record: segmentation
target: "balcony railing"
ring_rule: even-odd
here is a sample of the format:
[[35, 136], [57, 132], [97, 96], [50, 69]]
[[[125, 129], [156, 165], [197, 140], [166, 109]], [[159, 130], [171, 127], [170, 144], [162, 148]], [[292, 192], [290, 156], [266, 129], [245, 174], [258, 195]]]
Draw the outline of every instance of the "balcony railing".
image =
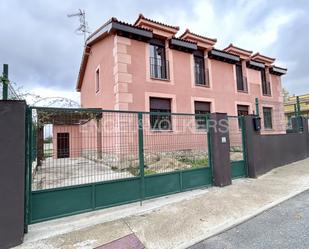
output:
[[247, 92], [248, 92], [248, 86], [247, 77], [245, 76], [243, 77], [244, 91]]
[[241, 77], [243, 78], [237, 79], [237, 89], [239, 92], [243, 92], [247, 93], [248, 92], [248, 88], [247, 77], [245, 76]]
[[169, 79], [169, 64], [168, 60], [164, 60], [152, 57], [150, 57], [150, 74], [151, 78], [167, 80]]
[[207, 67], [206, 70], [200, 68], [196, 66], [195, 65], [195, 70], [194, 68], [195, 74], [195, 84], [199, 86], [209, 87], [209, 70]]
[[204, 86], [206, 82], [205, 81], [205, 71], [204, 69], [199, 67], [200, 66], [195, 65], [195, 70], [194, 68], [195, 74], [195, 81], [196, 85], [202, 85]]
[[267, 96], [271, 96], [271, 88], [270, 83], [271, 82], [267, 81], [263, 83], [262, 84], [262, 89], [263, 95]]

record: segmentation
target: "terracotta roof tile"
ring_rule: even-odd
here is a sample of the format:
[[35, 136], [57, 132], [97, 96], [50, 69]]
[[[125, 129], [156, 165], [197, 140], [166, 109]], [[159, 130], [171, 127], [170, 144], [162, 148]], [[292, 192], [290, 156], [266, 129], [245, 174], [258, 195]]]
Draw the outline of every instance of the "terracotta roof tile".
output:
[[188, 33], [192, 35], [203, 39], [210, 40], [214, 42], [217, 42], [217, 39], [215, 38], [211, 38], [197, 34], [192, 32], [188, 29], [184, 30], [186, 31], [179, 37], [181, 38], [186, 34]]
[[142, 19], [148, 21], [159, 25], [166, 26], [166, 27], [174, 29], [179, 30], [179, 26], [174, 26], [170, 25], [160, 22], [147, 18], [142, 14], [139, 14], [138, 19], [135, 21], [134, 26], [136, 26], [138, 22]]
[[185, 42], [193, 44], [195, 44], [196, 46], [197, 42], [190, 41], [188, 40], [182, 39], [178, 37], [173, 36], [172, 39], [174, 39]]
[[236, 46], [231, 43], [230, 43], [228, 47], [224, 48], [224, 50], [227, 50], [229, 48], [235, 48], [244, 52], [248, 53], [252, 53], [254, 51], [247, 50]]
[[252, 58], [260, 56], [263, 57], [268, 60], [273, 60], [274, 62], [275, 58], [270, 57], [263, 55], [258, 52], [256, 53], [253, 55], [252, 54]]
[[121, 21], [120, 22], [117, 18], [113, 17], [106, 22], [100, 27], [98, 29], [88, 36], [87, 40], [88, 40], [92, 37], [102, 29], [109, 24], [113, 22], [116, 23], [122, 24], [128, 26], [142, 30], [148, 31], [152, 31], [149, 29], [140, 27], [132, 25], [132, 24], [125, 22]]

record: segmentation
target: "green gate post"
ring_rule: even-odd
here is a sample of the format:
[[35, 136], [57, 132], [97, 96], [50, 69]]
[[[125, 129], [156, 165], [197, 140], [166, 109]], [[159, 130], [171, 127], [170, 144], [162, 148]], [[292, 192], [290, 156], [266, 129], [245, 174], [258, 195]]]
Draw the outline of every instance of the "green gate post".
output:
[[303, 121], [301, 115], [301, 110], [299, 98], [297, 95], [296, 100], [296, 104], [294, 104], [294, 108], [296, 121], [296, 128], [297, 132], [302, 132], [303, 130]]
[[296, 99], [296, 112], [297, 126], [297, 130], [298, 132], [302, 132], [302, 125], [301, 114], [301, 110], [299, 96], [297, 96]]
[[258, 98], [255, 98], [256, 114], [258, 117], [259, 115], [259, 102]]
[[3, 100], [7, 100], [8, 98], [8, 64], [3, 64], [3, 76], [2, 80], [3, 84], [3, 94], [2, 98]]
[[299, 117], [301, 112], [300, 103], [299, 96], [296, 97], [297, 112], [297, 114], [298, 118]]
[[144, 170], [144, 151], [143, 132], [143, 115], [140, 111], [138, 114], [138, 136], [139, 154], [139, 163], [141, 182], [140, 190], [141, 196], [141, 200], [140, 204], [142, 205], [142, 201], [144, 200], [145, 194], [145, 189]]

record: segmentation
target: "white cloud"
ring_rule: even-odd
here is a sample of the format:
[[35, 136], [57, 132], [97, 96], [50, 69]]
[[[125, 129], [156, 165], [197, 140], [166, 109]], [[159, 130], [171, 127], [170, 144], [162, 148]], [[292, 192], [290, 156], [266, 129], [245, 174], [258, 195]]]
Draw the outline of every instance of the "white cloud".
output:
[[279, 31], [284, 25], [289, 23], [299, 15], [299, 11], [296, 11], [288, 13], [284, 11], [279, 11], [281, 12], [273, 13], [269, 16], [258, 26], [257, 26], [251, 30], [249, 29], [245, 32], [242, 33], [236, 41], [238, 43], [247, 47], [251, 47], [250, 49], [257, 51], [266, 51], [270, 47], [274, 45], [278, 41], [278, 37]]
[[[276, 10], [269, 12], [265, 18], [261, 14], [261, 19], [250, 26], [248, 23], [253, 16], [254, 15], [258, 15], [259, 9], [263, 10], [263, 6], [267, 4], [267, 2], [262, 0], [252, 1], [235, 1], [233, 6], [229, 8], [219, 8], [215, 9], [216, 2], [211, 0], [196, 0], [193, 9], [193, 14], [189, 16], [185, 10], [177, 13], [178, 24], [181, 29], [180, 33], [187, 28], [196, 33], [218, 39], [216, 47], [223, 48], [231, 43], [249, 50], [266, 52], [269, 47], [278, 41], [278, 35], [280, 28], [289, 23], [299, 16], [302, 12], [298, 10]], [[168, 23], [175, 21], [175, 12], [171, 10], [170, 12], [156, 15], [157, 18]]]

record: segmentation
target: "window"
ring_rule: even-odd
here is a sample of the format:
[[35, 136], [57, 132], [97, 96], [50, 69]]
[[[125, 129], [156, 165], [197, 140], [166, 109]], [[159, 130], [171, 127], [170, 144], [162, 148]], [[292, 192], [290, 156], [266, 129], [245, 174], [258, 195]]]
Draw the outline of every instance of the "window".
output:
[[[159, 98], [155, 98], [151, 97], [150, 100], [150, 113], [151, 111], [150, 118], [150, 123], [151, 129], [156, 130], [172, 130], [172, 126], [171, 117], [172, 116], [167, 113], [171, 113], [171, 99]], [[153, 113], [158, 112], [158, 114]], [[159, 114], [160, 113], [165, 113], [163, 114]]]
[[156, 41], [156, 44], [150, 44], [150, 75], [152, 78], [161, 79], [168, 79], [168, 63], [166, 59], [164, 42], [162, 41]]
[[264, 127], [266, 129], [272, 129], [272, 108], [267, 107], [263, 107], [263, 111]]
[[245, 105], [237, 105], [237, 112], [238, 116], [245, 116], [249, 114], [249, 106]]
[[266, 73], [265, 69], [262, 69], [261, 72], [261, 77], [262, 87], [262, 91], [263, 95], [271, 95], [270, 82], [267, 81], [266, 77]]
[[210, 113], [210, 109], [211, 103], [209, 102], [195, 101], [194, 104], [195, 111], [196, 117], [195, 115], [196, 125], [197, 129], [202, 130], [206, 130], [207, 126], [207, 121], [206, 114]]
[[198, 85], [206, 85], [205, 77], [205, 73], [204, 56], [204, 52], [198, 50], [194, 55], [194, 66], [195, 80], [195, 84]]
[[[237, 114], [239, 117], [242, 116], [247, 116], [249, 113], [249, 106], [245, 105], [237, 105]], [[241, 130], [242, 126], [241, 128], [241, 122], [239, 118], [238, 123], [238, 125]]]
[[95, 85], [96, 93], [99, 92], [100, 88], [100, 72], [99, 68], [98, 68], [95, 73]]
[[236, 73], [237, 89], [239, 91], [247, 91], [247, 87], [246, 83], [247, 83], [243, 75], [242, 66], [242, 64], [237, 64], [235, 65], [236, 69]]

